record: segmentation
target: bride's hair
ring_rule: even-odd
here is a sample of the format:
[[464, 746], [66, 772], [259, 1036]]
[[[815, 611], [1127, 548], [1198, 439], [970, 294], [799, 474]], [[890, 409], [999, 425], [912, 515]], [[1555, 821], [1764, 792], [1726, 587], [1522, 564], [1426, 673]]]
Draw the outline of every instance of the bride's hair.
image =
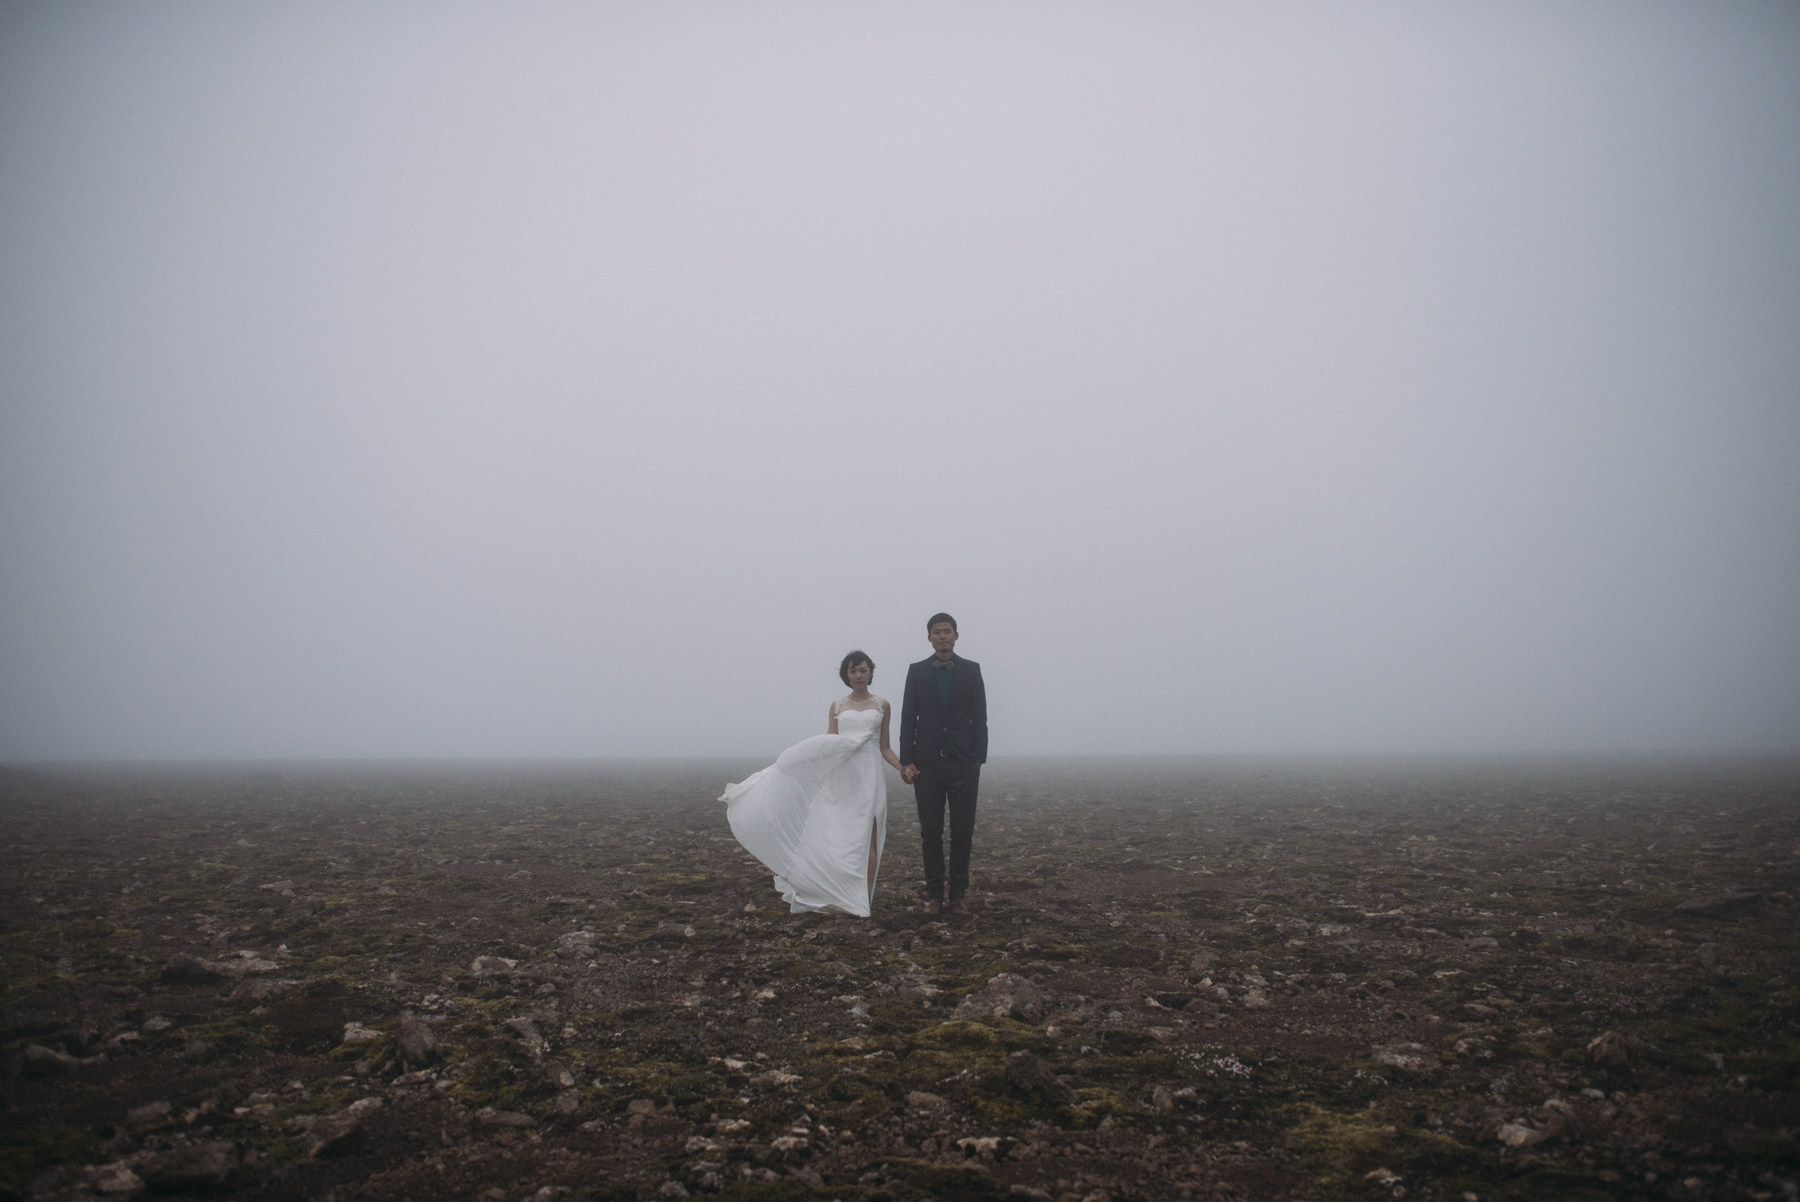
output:
[[848, 671], [853, 667], [866, 662], [869, 666], [872, 674], [875, 667], [874, 661], [864, 652], [860, 650], [853, 650], [843, 657], [839, 670], [840, 678], [844, 684], [848, 685]]

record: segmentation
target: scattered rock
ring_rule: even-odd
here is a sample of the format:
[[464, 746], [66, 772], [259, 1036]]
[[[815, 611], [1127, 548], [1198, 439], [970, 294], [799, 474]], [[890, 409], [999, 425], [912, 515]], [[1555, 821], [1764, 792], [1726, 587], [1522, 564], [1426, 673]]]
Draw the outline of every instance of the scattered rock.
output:
[[98, 1032], [92, 1024], [81, 1023], [64, 1030], [58, 1037], [65, 1050], [77, 1055], [84, 1055], [92, 1048], [98, 1037]]
[[560, 1089], [570, 1089], [576, 1084], [576, 1079], [567, 1067], [560, 1060], [549, 1060], [543, 1066], [544, 1077], [550, 1084]]
[[1800, 1155], [1800, 1144], [1792, 1133], [1788, 1131], [1760, 1129], [1753, 1126], [1747, 1126], [1741, 1129], [1724, 1131], [1723, 1139], [1727, 1146], [1735, 1153], [1791, 1163], [1796, 1163]]
[[940, 988], [930, 982], [922, 975], [910, 974], [896, 977], [891, 983], [897, 995], [908, 998], [928, 999], [942, 992]]
[[1502, 1124], [1496, 1131], [1496, 1138], [1509, 1148], [1518, 1148], [1530, 1146], [1542, 1142], [1547, 1137], [1544, 1133], [1528, 1125], [1516, 1121]]
[[1012, 1052], [1007, 1058], [1005, 1072], [1008, 1082], [1015, 1088], [1028, 1094], [1036, 1094], [1056, 1104], [1067, 1105], [1075, 1101], [1074, 1091], [1062, 1081], [1044, 1061], [1027, 1049]]
[[1575, 1110], [1570, 1104], [1559, 1098], [1552, 1097], [1538, 1107], [1534, 1114], [1541, 1137], [1546, 1140], [1560, 1137], [1564, 1134], [1571, 1119], [1575, 1117]]
[[516, 959], [487, 955], [477, 957], [471, 962], [470, 971], [477, 976], [508, 975], [517, 967], [518, 963]]
[[598, 937], [596, 932], [584, 929], [567, 933], [558, 937], [556, 955], [561, 958], [585, 960], [592, 958], [595, 952], [594, 943]]
[[1043, 1016], [1043, 998], [1041, 992], [1028, 979], [1012, 973], [1002, 973], [991, 978], [982, 989], [964, 998], [953, 1013], [955, 1019], [986, 1017], [1016, 1018], [1028, 1022], [1037, 1022]]
[[1438, 1071], [1441, 1066], [1433, 1051], [1424, 1045], [1413, 1042], [1402, 1042], [1376, 1048], [1370, 1056], [1375, 1062], [1412, 1075], [1426, 1075]]
[[158, 981], [165, 984], [201, 985], [215, 983], [225, 979], [225, 975], [214, 965], [190, 954], [178, 953], [169, 960], [159, 974]]
[[333, 1115], [315, 1119], [305, 1130], [300, 1142], [302, 1151], [308, 1158], [316, 1158], [329, 1152], [336, 1152], [352, 1147], [364, 1120], [368, 1115], [381, 1107], [381, 1100], [374, 1098], [363, 1098]]
[[215, 962], [211, 966], [222, 975], [228, 977], [241, 977], [271, 973], [279, 970], [280, 965], [276, 962], [258, 957], [254, 951], [240, 951], [234, 956]]
[[1500, 945], [1497, 938], [1486, 936], [1474, 936], [1464, 940], [1464, 946], [1472, 950], [1481, 951], [1490, 951], [1497, 950]]
[[357, 1021], [348, 1021], [343, 1028], [342, 1044], [351, 1045], [372, 1042], [381, 1039], [381, 1032], [367, 1027]]
[[1160, 1113], [1172, 1113], [1175, 1109], [1175, 1103], [1173, 1093], [1165, 1086], [1158, 1085], [1153, 1091], [1151, 1097], [1152, 1107]]
[[102, 1196], [131, 1198], [147, 1189], [145, 1181], [123, 1161], [97, 1167], [90, 1172], [89, 1187]]
[[442, 1053], [433, 1030], [411, 1010], [405, 1010], [400, 1014], [396, 1034], [396, 1043], [402, 1063], [422, 1067], [442, 1059]]
[[159, 1100], [130, 1109], [126, 1115], [127, 1122], [134, 1124], [152, 1122], [165, 1118], [172, 1112], [172, 1104], [165, 1100]]
[[1590, 1041], [1586, 1049], [1587, 1058], [1591, 1063], [1603, 1067], [1622, 1069], [1630, 1066], [1631, 1059], [1628, 1041], [1622, 1033], [1616, 1030], [1608, 1030]]
[[1364, 1180], [1372, 1182], [1382, 1186], [1390, 1188], [1403, 1182], [1405, 1178], [1385, 1167], [1380, 1167], [1364, 1174]]
[[492, 1107], [484, 1107], [476, 1112], [475, 1118], [478, 1123], [488, 1126], [498, 1126], [516, 1128], [525, 1128], [537, 1126], [537, 1122], [532, 1116], [518, 1112], [498, 1110]]
[[9, 1197], [29, 1197], [40, 1202], [88, 1202], [97, 1197], [109, 1199], [133, 1199], [144, 1193], [147, 1184], [133, 1171], [130, 1161], [119, 1161], [99, 1166], [61, 1165], [35, 1177], [22, 1195], [9, 1191]]
[[238, 1167], [239, 1157], [237, 1146], [229, 1141], [211, 1141], [177, 1148], [149, 1156], [138, 1163], [136, 1173], [150, 1189], [170, 1191], [222, 1185]]
[[260, 977], [243, 980], [232, 992], [232, 998], [259, 1002], [267, 1001], [295, 988], [300, 982], [290, 979]]
[[38, 1075], [45, 1075], [67, 1072], [88, 1062], [63, 1052], [36, 1044], [27, 1044], [22, 1052], [23, 1066], [26, 1071]]
[[948, 1106], [947, 1100], [939, 1095], [924, 1091], [911, 1091], [906, 1096], [906, 1103], [909, 1110], [922, 1111], [940, 1110]]
[[527, 1053], [534, 1061], [540, 1060], [548, 1050], [548, 1043], [541, 1034], [532, 1018], [528, 1016], [521, 1016], [505, 1020], [504, 1027], [516, 1035]]
[[1763, 894], [1755, 892], [1733, 892], [1702, 899], [1696, 899], [1678, 904], [1674, 912], [1685, 916], [1721, 920], [1729, 920], [1760, 915], [1764, 908]]

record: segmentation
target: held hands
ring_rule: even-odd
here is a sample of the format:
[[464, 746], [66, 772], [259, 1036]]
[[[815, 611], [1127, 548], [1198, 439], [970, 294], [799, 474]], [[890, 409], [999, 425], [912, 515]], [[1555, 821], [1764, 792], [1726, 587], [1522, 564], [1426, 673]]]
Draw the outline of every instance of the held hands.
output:
[[905, 764], [900, 767], [900, 773], [904, 783], [910, 784], [914, 783], [920, 774], [920, 770], [914, 764]]

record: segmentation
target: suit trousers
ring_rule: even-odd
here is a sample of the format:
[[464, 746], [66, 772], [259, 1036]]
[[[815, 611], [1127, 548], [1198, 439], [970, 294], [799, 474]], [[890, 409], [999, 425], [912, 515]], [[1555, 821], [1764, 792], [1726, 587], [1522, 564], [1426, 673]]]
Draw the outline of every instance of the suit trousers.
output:
[[968, 890], [972, 836], [975, 824], [981, 764], [946, 758], [917, 764], [921, 771], [914, 784], [922, 841], [927, 897], [942, 899], [945, 895], [946, 878], [943, 833], [946, 810], [949, 816], [950, 844], [948, 871], [948, 898], [962, 898]]

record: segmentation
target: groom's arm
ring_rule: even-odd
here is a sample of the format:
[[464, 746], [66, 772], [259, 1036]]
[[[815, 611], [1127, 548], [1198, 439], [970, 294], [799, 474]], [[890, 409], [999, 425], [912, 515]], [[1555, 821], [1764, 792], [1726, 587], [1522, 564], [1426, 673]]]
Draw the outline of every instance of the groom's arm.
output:
[[919, 707], [917, 693], [917, 672], [909, 666], [904, 689], [898, 755], [903, 766], [915, 764], [916, 742], [916, 732], [919, 719]]
[[985, 763], [988, 757], [988, 739], [987, 708], [984, 682], [978, 667], [973, 675], [971, 695], [971, 713], [974, 748], [977, 763]]

